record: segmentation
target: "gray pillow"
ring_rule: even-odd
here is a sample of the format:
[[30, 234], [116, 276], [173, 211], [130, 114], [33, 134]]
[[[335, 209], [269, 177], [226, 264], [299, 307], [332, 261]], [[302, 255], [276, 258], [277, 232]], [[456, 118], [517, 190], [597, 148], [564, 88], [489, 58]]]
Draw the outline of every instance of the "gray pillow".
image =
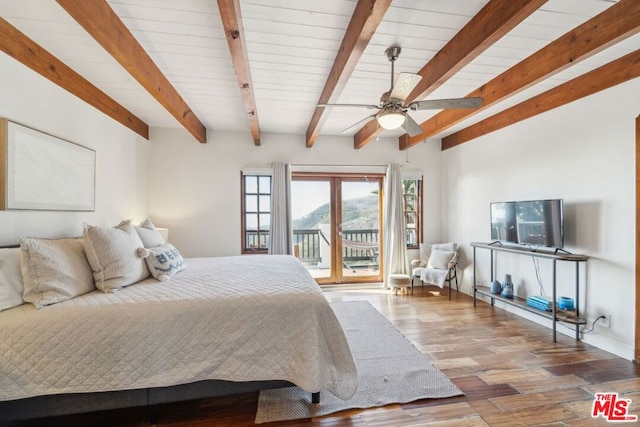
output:
[[145, 219], [139, 226], [135, 228], [145, 248], [151, 248], [163, 245], [166, 243], [163, 237], [150, 219]]
[[103, 292], [113, 292], [149, 277], [149, 271], [144, 260], [138, 256], [137, 251], [143, 244], [130, 220], [125, 220], [115, 227], [110, 228], [93, 226], [85, 224], [84, 229], [84, 246], [88, 261], [92, 269], [96, 287]]
[[47, 239], [23, 238], [21, 242], [21, 267], [24, 285], [24, 300], [32, 303], [38, 308], [64, 301], [89, 292], [95, 289], [92, 271], [85, 254], [82, 238]]
[[144, 258], [153, 277], [160, 281], [168, 281], [172, 276], [186, 268], [186, 265], [182, 256], [176, 248], [168, 242], [164, 245], [147, 249], [141, 247], [139, 253]]

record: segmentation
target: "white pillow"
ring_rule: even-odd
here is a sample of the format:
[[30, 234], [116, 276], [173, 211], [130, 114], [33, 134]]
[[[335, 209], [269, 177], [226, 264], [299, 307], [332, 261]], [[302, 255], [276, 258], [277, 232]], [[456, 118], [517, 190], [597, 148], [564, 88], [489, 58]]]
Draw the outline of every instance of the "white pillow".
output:
[[452, 260], [456, 253], [452, 251], [436, 250], [432, 250], [428, 262], [428, 266], [429, 268], [445, 270], [448, 269], [448, 263]]
[[419, 260], [424, 264], [426, 264], [428, 260], [431, 248], [428, 244], [424, 243], [420, 243], [419, 246]]
[[160, 246], [165, 244], [166, 242], [164, 238], [156, 228], [152, 221], [149, 219], [145, 219], [139, 226], [135, 228], [145, 248], [150, 248]]
[[23, 293], [24, 288], [21, 270], [20, 257], [20, 248], [0, 248], [0, 311], [12, 308], [24, 304]]
[[431, 247], [431, 251], [435, 250], [452, 251], [457, 251], [457, 244], [452, 242], [447, 243], [433, 244]]
[[89, 292], [95, 290], [93, 275], [84, 250], [82, 238], [49, 239], [23, 238], [21, 242], [21, 266], [24, 285], [24, 300], [32, 303], [38, 308], [64, 301]]
[[161, 281], [168, 281], [172, 276], [186, 268], [186, 265], [183, 258], [177, 249], [168, 242], [164, 245], [148, 249], [140, 248], [139, 253], [145, 260], [150, 271], [153, 277]]
[[103, 292], [113, 292], [149, 277], [149, 271], [144, 260], [137, 255], [137, 249], [144, 245], [130, 220], [125, 220], [117, 226], [112, 228], [92, 226], [85, 224], [84, 229], [84, 245], [87, 258], [92, 269], [96, 287]]

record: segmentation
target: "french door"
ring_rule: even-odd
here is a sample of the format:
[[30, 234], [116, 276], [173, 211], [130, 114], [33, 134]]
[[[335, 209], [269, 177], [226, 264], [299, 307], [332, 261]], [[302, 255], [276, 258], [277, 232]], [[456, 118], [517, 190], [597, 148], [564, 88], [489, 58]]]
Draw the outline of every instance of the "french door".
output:
[[294, 253], [309, 270], [313, 277], [321, 284], [342, 283], [375, 282], [382, 280], [381, 263], [382, 256], [381, 209], [383, 174], [342, 174], [294, 173], [292, 177], [292, 191], [291, 195], [294, 243]]

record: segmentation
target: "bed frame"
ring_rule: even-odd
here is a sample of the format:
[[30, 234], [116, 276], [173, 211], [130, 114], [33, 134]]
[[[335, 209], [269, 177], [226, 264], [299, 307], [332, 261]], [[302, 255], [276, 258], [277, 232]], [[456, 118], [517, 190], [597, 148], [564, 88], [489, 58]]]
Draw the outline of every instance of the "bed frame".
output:
[[[136, 407], [149, 407], [151, 422], [155, 424], [157, 416], [156, 407], [160, 404], [245, 393], [275, 388], [289, 387], [294, 385], [286, 381], [235, 382], [219, 380], [209, 380], [187, 384], [165, 387], [131, 390], [114, 391], [97, 393], [79, 393], [41, 396], [10, 401], [0, 401], [0, 422], [12, 421], [89, 412]], [[319, 397], [319, 393], [313, 393], [314, 397]]]

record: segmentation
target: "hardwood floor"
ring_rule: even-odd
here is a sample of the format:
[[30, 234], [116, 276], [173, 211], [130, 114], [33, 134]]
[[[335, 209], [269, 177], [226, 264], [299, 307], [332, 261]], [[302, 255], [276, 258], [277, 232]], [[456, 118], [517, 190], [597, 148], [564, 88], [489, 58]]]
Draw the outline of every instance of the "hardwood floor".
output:
[[[412, 295], [394, 295], [388, 291], [376, 289], [328, 289], [324, 291], [330, 301], [367, 300], [380, 311], [464, 392], [464, 396], [446, 399], [426, 400], [366, 410], [354, 410], [321, 418], [260, 425], [313, 426], [528, 426], [600, 426], [609, 424], [602, 418], [590, 417], [595, 392], [616, 392], [630, 401], [629, 414], [640, 415], [640, 366], [559, 333], [557, 343], [552, 343], [551, 330], [481, 302], [474, 309], [471, 297], [454, 292], [451, 301], [434, 286], [416, 287]], [[158, 408], [158, 426], [253, 426], [258, 394], [251, 394], [163, 405]], [[11, 425], [84, 426], [148, 426], [148, 408], [129, 409], [46, 419]]]

